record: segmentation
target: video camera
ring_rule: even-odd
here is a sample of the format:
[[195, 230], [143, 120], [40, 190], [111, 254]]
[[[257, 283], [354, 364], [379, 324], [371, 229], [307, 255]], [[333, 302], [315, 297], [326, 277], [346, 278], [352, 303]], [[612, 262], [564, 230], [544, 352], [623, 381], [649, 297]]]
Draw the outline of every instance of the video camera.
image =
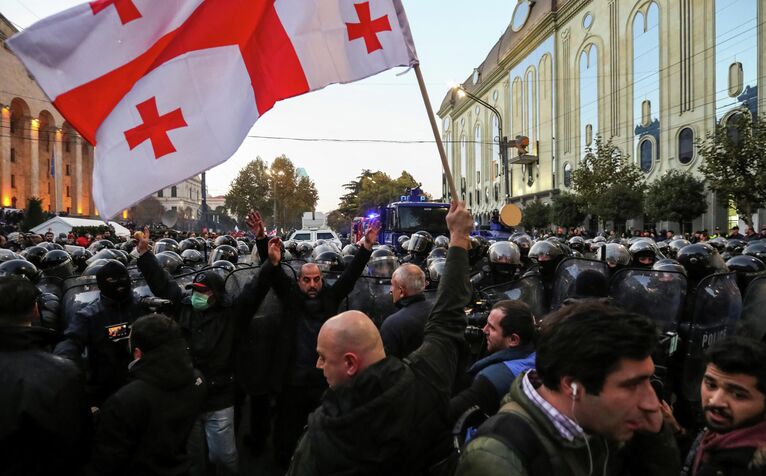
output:
[[162, 313], [166, 313], [171, 312], [173, 307], [173, 303], [171, 300], [159, 298], [152, 296], [146, 296], [139, 299], [139, 304], [149, 312]]
[[480, 348], [484, 346], [485, 336], [483, 329], [486, 325], [491, 308], [491, 303], [485, 300], [475, 300], [466, 310], [466, 318], [465, 339], [473, 351], [476, 347]]

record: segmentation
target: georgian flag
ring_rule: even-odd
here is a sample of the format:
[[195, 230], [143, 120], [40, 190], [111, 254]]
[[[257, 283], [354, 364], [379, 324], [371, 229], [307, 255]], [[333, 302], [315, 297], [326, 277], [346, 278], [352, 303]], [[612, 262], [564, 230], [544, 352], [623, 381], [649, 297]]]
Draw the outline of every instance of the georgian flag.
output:
[[418, 60], [401, 0], [96, 0], [43, 19], [7, 41], [8, 46], [20, 58], [67, 121], [96, 148], [93, 199], [102, 216], [109, 218], [154, 192], [198, 174], [227, 160], [238, 148], [256, 120], [280, 100], [338, 83], [355, 81], [397, 66], [414, 66]]

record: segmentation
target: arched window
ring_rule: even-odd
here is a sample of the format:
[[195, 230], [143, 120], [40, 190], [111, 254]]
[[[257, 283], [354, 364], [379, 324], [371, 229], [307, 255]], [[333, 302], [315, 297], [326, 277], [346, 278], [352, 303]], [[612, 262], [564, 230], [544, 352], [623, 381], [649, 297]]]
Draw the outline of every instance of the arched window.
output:
[[678, 139], [678, 152], [679, 162], [682, 164], [688, 164], [693, 160], [694, 152], [694, 133], [692, 129], [688, 127], [685, 127], [679, 132]]
[[639, 153], [640, 167], [642, 171], [647, 172], [651, 169], [652, 165], [653, 153], [653, 145], [651, 139], [644, 139], [640, 144], [639, 149]]
[[467, 153], [466, 136], [462, 134], [460, 141], [459, 160], [460, 158], [460, 174], [465, 180], [467, 177], [467, 172], [468, 174], [467, 165]]
[[481, 182], [482, 160], [482, 151], [483, 149], [481, 125], [477, 124], [475, 129], [474, 144], [474, 159], [476, 179], [477, 190], [479, 190]]
[[579, 61], [580, 84], [579, 89], [580, 93], [579, 97], [580, 131], [579, 130], [581, 152], [584, 156], [587, 148], [592, 147], [592, 140], [599, 130], [598, 119], [598, 107], [599, 103], [598, 90], [598, 76], [599, 72], [598, 63], [598, 50], [596, 44], [590, 44], [582, 51]]
[[572, 181], [572, 168], [570, 164], [571, 163], [565, 163], [564, 168], [564, 186], [568, 188], [571, 187]]
[[498, 176], [501, 175], [502, 164], [501, 162], [499, 140], [500, 142], [500, 138], [499, 123], [498, 118], [493, 113], [492, 118], [492, 163], [495, 164], [494, 171], [494, 176]]

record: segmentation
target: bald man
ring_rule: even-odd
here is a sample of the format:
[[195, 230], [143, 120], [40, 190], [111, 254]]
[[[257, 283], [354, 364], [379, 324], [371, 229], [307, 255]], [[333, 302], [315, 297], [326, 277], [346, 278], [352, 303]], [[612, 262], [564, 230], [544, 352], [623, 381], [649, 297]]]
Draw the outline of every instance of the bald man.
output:
[[374, 476], [378, 475], [427, 474], [430, 468], [445, 462], [451, 451], [451, 435], [447, 417], [451, 385], [456, 371], [458, 347], [462, 343], [465, 326], [463, 307], [470, 297], [468, 253], [470, 232], [473, 228], [473, 219], [463, 204], [453, 203], [446, 218], [451, 236], [445, 271], [440, 283], [436, 302], [427, 322], [422, 345], [403, 360], [386, 354], [380, 334], [367, 316], [359, 311], [344, 312], [326, 321], [318, 334], [316, 367], [321, 369], [330, 387], [322, 399], [321, 406], [309, 416], [307, 429], [295, 452], [288, 475], [325, 475], [334, 474]]
[[316, 351], [317, 339], [322, 324], [336, 314], [341, 303], [352, 290], [365, 268], [380, 229], [379, 223], [373, 223], [367, 230], [357, 254], [338, 279], [333, 285], [325, 285], [320, 268], [314, 262], [303, 265], [299, 272], [297, 282], [287, 275], [279, 263], [281, 259], [281, 242], [274, 238], [269, 244], [269, 260], [262, 267], [259, 278], [269, 281], [284, 307], [285, 311], [274, 328], [278, 329], [277, 335], [264, 335], [258, 343], [271, 349], [270, 356], [262, 363], [266, 368], [264, 389], [278, 394], [273, 438], [276, 461], [286, 468], [311, 411], [318, 406], [327, 384], [321, 372], [315, 366], [318, 356]]
[[421, 268], [413, 264], [404, 264], [394, 271], [391, 280], [391, 296], [398, 310], [386, 318], [380, 328], [380, 332], [387, 355], [404, 358], [421, 345], [423, 340], [425, 325], [433, 307], [433, 302], [427, 301], [424, 292], [426, 285], [425, 274]]

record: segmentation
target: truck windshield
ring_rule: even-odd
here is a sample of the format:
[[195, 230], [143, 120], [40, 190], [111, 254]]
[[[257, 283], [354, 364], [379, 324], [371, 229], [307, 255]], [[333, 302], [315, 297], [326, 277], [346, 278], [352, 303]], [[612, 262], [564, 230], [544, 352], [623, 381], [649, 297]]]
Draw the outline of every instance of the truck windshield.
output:
[[424, 230], [436, 235], [441, 234], [448, 235], [448, 230], [445, 219], [449, 208], [443, 207], [398, 207], [399, 231], [407, 233], [412, 233], [420, 230]]

